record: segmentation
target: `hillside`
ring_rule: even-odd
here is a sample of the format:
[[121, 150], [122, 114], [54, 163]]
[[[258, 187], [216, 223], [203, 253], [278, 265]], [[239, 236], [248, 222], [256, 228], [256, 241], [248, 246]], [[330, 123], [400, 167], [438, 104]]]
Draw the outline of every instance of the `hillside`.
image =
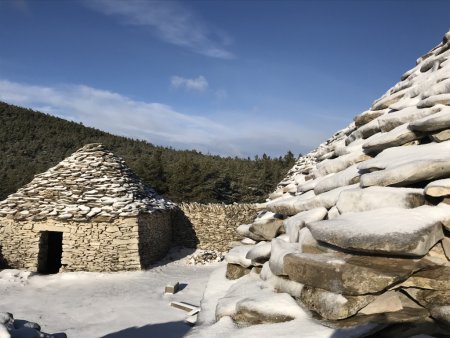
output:
[[133, 170], [148, 184], [164, 195], [176, 202], [186, 201], [207, 203], [208, 202], [230, 203], [237, 202], [261, 202], [268, 192], [272, 191], [296, 160], [290, 151], [283, 157], [273, 159], [265, 155], [251, 159], [246, 159], [205, 155], [196, 151], [178, 150], [157, 146], [147, 142], [114, 135], [46, 114], [0, 102], [0, 200], [30, 181], [35, 174], [45, 171], [87, 143], [101, 143], [123, 158], [129, 166]]

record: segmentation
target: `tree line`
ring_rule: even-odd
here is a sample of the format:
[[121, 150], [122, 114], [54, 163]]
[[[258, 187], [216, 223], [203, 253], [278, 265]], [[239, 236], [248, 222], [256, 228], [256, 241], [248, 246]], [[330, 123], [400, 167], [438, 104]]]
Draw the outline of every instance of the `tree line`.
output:
[[154, 145], [146, 141], [113, 135], [94, 128], [86, 127], [79, 123], [69, 121], [39, 112], [0, 102], [0, 201], [25, 184], [31, 181], [34, 175], [45, 171], [59, 162], [84, 145], [90, 143], [102, 143], [116, 154], [124, 159], [129, 167], [140, 176], [145, 183], [154, 188], [161, 194], [176, 202], [225, 203], [243, 203], [262, 202], [295, 163], [295, 155], [290, 151], [284, 156], [272, 158], [264, 154], [253, 158], [226, 157], [206, 155], [194, 150], [179, 150]]

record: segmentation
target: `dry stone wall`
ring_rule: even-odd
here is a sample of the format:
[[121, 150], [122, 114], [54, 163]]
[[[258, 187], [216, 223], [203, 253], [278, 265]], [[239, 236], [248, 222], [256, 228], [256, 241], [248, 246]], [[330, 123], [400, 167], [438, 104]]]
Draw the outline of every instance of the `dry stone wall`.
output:
[[61, 271], [108, 271], [137, 270], [148, 266], [166, 253], [171, 244], [171, 215], [162, 211], [131, 218], [120, 218], [110, 222], [62, 222], [50, 219], [45, 221], [27, 221], [17, 222], [5, 219], [1, 220], [0, 233], [0, 240], [2, 244], [2, 253], [8, 265], [13, 268], [21, 268], [36, 272], [45, 265], [45, 250], [42, 246], [42, 236], [46, 231], [63, 232], [62, 247]]
[[[0, 203], [0, 263], [2, 255], [10, 267], [44, 271], [51, 252], [53, 257], [59, 256], [62, 241], [61, 271], [108, 271], [135, 270], [147, 267], [166, 253], [171, 244], [172, 233], [171, 229], [172, 215], [176, 209], [175, 204], [157, 195], [155, 191], [146, 185], [126, 166], [125, 162], [100, 144], [88, 144], [44, 173], [36, 175], [32, 181]], [[59, 269], [59, 263], [57, 257], [53, 262]]]
[[251, 222], [256, 216], [259, 208], [258, 204], [233, 204], [231, 205], [217, 204], [183, 203], [178, 206], [182, 212], [177, 217], [173, 224], [173, 235], [174, 245], [190, 247], [196, 247], [202, 249], [224, 252], [228, 250], [234, 241], [239, 241], [242, 237], [235, 231], [240, 224]]
[[[249, 302], [247, 293], [237, 297], [233, 286], [217, 303], [216, 318], [227, 316], [244, 326], [272, 317], [271, 322], [276, 322], [282, 314], [275, 300], [267, 291], [276, 288], [278, 297], [283, 294], [294, 315], [304, 307], [329, 326], [342, 327], [371, 323], [380, 331], [369, 337], [402, 338], [423, 334], [447, 336], [450, 329], [450, 63], [450, 30], [439, 45], [417, 60], [416, 66], [402, 76], [400, 82], [391, 88], [366, 111], [356, 116], [352, 123], [298, 161], [268, 200], [264, 209], [251, 224], [243, 224], [237, 229], [249, 244], [234, 247], [226, 256], [229, 278], [242, 278], [237, 285], [257, 284]], [[294, 319], [286, 317], [282, 321]]]

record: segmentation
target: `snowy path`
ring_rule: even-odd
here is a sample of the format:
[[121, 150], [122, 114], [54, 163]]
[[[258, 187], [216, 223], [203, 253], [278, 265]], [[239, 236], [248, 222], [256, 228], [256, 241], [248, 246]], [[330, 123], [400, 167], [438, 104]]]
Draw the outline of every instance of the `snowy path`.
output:
[[[81, 337], [85, 338], [160, 337], [173, 338], [182, 337], [191, 328], [183, 322], [187, 313], [169, 306], [171, 301], [183, 301], [199, 306], [209, 275], [217, 265], [201, 266], [188, 265], [183, 261], [176, 261], [147, 271], [115, 273], [90, 273], [86, 272], [64, 273], [49, 276], [31, 275], [27, 272], [15, 270], [0, 270], [0, 312], [12, 312], [17, 319], [26, 319], [41, 324], [44, 332], [66, 332], [69, 338]], [[165, 284], [177, 281], [188, 284], [183, 290], [174, 295], [163, 295]]]

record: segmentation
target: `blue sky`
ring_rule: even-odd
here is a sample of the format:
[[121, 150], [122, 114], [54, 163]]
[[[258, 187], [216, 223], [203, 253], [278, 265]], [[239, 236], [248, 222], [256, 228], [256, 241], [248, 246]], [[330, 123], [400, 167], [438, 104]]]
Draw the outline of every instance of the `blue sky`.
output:
[[371, 0], [343, 1], [210, 1], [60, 0], [0, 0], [0, 100], [37, 109], [120, 135], [145, 139], [155, 144], [184, 149], [196, 149], [206, 153], [237, 156], [251, 156], [264, 153], [277, 156], [291, 150], [295, 153], [305, 153], [348, 124], [355, 115], [369, 108], [372, 102], [397, 82], [403, 73], [414, 66], [416, 59], [436, 45], [450, 26], [450, 1], [382, 1]]

